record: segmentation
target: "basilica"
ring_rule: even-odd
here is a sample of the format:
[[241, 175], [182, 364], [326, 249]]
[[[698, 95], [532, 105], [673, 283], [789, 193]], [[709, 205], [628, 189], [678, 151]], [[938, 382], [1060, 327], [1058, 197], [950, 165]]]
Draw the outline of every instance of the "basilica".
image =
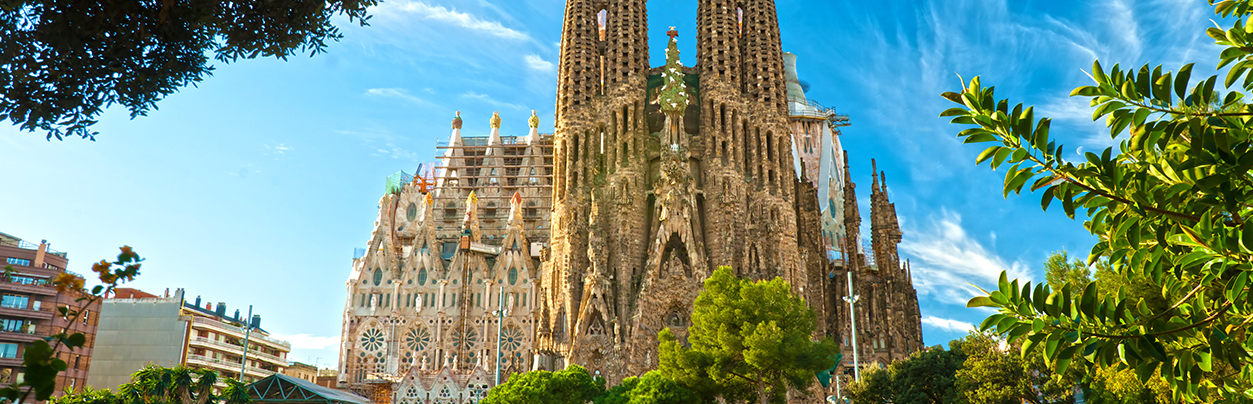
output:
[[[570, 0], [566, 2], [558, 75], [554, 134], [538, 133], [539, 117], [531, 114], [526, 135], [502, 136], [500, 116], [491, 116], [488, 137], [463, 137], [460, 113], [453, 120], [450, 137], [430, 175], [400, 173], [388, 178], [367, 248], [354, 260], [348, 280], [340, 353], [340, 385], [384, 401], [410, 404], [478, 402], [490, 387], [516, 373], [581, 365], [613, 384], [657, 367], [657, 333], [667, 327], [682, 339], [703, 280], [719, 266], [731, 266], [739, 276], [754, 279], [784, 278], [818, 315], [816, 338], [830, 337], [840, 343], [849, 359], [855, 349], [861, 365], [892, 362], [922, 348], [919, 307], [908, 264], [896, 251], [903, 236], [887, 191], [886, 173], [870, 172], [870, 229], [863, 233], [853, 177], [839, 137], [850, 118], [806, 98], [807, 85], [797, 77], [797, 55], [782, 52], [773, 0], [698, 0], [697, 66], [681, 66], [678, 56], [679, 33], [670, 29], [666, 65], [649, 66], [645, 0]], [[850, 295], [861, 297], [855, 307], [844, 301]]]

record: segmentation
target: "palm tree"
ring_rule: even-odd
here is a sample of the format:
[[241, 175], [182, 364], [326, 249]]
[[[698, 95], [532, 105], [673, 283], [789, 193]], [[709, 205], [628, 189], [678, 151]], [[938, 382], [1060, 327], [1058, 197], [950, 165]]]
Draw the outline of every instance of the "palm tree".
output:
[[250, 401], [246, 388], [243, 384], [233, 379], [226, 379], [227, 385], [221, 397], [214, 394], [213, 389], [218, 380], [218, 372], [206, 369], [194, 369], [183, 366], [168, 368], [149, 365], [132, 376], [132, 382], [119, 387], [119, 394], [124, 404], [214, 404], [224, 399], [222, 404], [243, 404]]

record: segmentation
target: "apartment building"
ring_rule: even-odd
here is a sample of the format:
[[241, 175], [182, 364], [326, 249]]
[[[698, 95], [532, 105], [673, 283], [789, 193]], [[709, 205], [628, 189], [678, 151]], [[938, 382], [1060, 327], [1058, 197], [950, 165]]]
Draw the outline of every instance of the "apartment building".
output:
[[[240, 379], [247, 384], [282, 371], [288, 366], [287, 355], [291, 351], [290, 343], [273, 338], [262, 328], [260, 314], [249, 319], [237, 310], [228, 315], [226, 303], [201, 303], [199, 296], [192, 302], [185, 301], [182, 288], [154, 298], [108, 298], [102, 306], [96, 368], [87, 383], [94, 388], [114, 388], [130, 381], [131, 375], [149, 364], [168, 367], [181, 365], [218, 371], [221, 379]], [[245, 343], [247, 347], [247, 364], [243, 363]]]
[[[21, 359], [27, 344], [66, 330], [70, 333], [82, 333], [87, 337], [85, 346], [74, 350], [58, 346], [56, 356], [67, 363], [68, 369], [57, 377], [56, 396], [67, 390], [77, 391], [86, 384], [96, 337], [97, 323], [101, 306], [99, 301], [87, 303], [76, 300], [87, 295], [80, 291], [59, 292], [51, 281], [61, 274], [68, 273], [82, 278], [79, 274], [65, 270], [68, 266], [67, 253], [50, 249], [47, 240], [35, 243], [0, 232], [0, 267], [10, 267], [11, 271], [0, 275], [0, 386], [23, 382], [25, 374]], [[81, 317], [76, 319], [60, 315], [56, 307], [69, 305], [81, 311]]]

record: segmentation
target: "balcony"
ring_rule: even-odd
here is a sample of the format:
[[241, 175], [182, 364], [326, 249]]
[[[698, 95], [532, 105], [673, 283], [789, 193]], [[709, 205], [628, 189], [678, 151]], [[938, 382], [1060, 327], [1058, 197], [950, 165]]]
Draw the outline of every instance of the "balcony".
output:
[[50, 335], [47, 331], [41, 330], [36, 330], [32, 332], [28, 331], [11, 331], [0, 329], [0, 341], [19, 342], [30, 342], [41, 339]]
[[51, 319], [55, 316], [55, 305], [49, 304], [38, 309], [28, 308], [17, 308], [0, 306], [0, 315], [13, 317], [26, 318]]
[[[225, 350], [230, 353], [235, 354], [242, 352], [243, 346], [223, 341], [219, 341], [203, 337], [195, 337], [191, 339], [191, 345], [198, 345], [216, 349]], [[287, 361], [280, 357], [255, 350], [255, 346], [250, 347], [254, 350], [249, 351], [249, 357], [253, 359], [265, 360], [281, 366], [287, 366]], [[250, 346], [252, 345], [250, 340]]]
[[[239, 361], [230, 361], [219, 358], [213, 358], [201, 355], [191, 354], [187, 354], [187, 364], [222, 371], [238, 372], [240, 365]], [[259, 378], [263, 378], [277, 373], [276, 371], [272, 371], [253, 366], [247, 366], [245, 369], [245, 374]]]
[[57, 294], [57, 290], [49, 282], [35, 283], [35, 284], [19, 282], [11, 280], [7, 281], [0, 276], [0, 291], [9, 291], [32, 294], [36, 295], [53, 296]]
[[[193, 318], [193, 329], [197, 326], [210, 329], [243, 339], [244, 337], [244, 331], [239, 327], [221, 322], [213, 319], [198, 316]], [[262, 341], [270, 345], [284, 348], [284, 352], [290, 352], [290, 343], [265, 336], [258, 333], [251, 333], [249, 337], [250, 341]]]

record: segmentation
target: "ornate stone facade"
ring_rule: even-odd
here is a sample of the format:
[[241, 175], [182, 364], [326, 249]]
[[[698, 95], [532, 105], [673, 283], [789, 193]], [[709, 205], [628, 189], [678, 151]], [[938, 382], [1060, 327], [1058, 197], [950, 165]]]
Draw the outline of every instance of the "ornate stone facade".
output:
[[900, 260], [897, 246], [902, 237], [894, 206], [888, 199], [885, 174], [872, 175], [871, 205], [871, 257], [860, 248], [860, 217], [857, 209], [855, 185], [848, 173], [847, 153], [844, 154], [845, 232], [842, 259], [834, 260], [829, 286], [834, 298], [828, 302], [832, 316], [827, 319], [830, 335], [842, 344], [845, 358], [841, 368], [851, 372], [853, 356], [853, 345], [848, 303], [842, 298], [849, 295], [848, 273], [853, 272], [853, 294], [860, 297], [856, 304], [857, 342], [857, 354], [863, 367], [877, 362], [884, 365], [905, 357], [923, 347], [920, 310], [908, 263]]
[[[377, 398], [381, 396], [400, 403], [462, 402], [478, 396], [486, 386], [482, 376], [496, 371], [497, 333], [500, 324], [501, 369], [504, 375], [533, 369], [534, 314], [539, 247], [546, 240], [550, 169], [545, 162], [551, 158], [550, 139], [537, 131], [538, 121], [533, 115], [530, 134], [524, 137], [500, 137], [500, 118], [493, 115], [491, 135], [485, 138], [461, 138], [458, 115], [434, 189], [420, 176], [396, 185], [390, 180], [387, 193], [380, 199], [378, 217], [366, 252], [355, 260], [347, 283], [348, 299], [345, 307], [340, 354], [340, 385]], [[492, 313], [501, 307], [502, 299], [508, 311], [502, 319]]]
[[[833, 261], [835, 245], [860, 229], [834, 217], [824, 224], [821, 213], [842, 210], [845, 217], [857, 214], [850, 181], [833, 181], [845, 187], [823, 195], [829, 204], [819, 204], [820, 157], [835, 134], [835, 113], [791, 96], [784, 84], [795, 79], [786, 71], [773, 0], [699, 0], [696, 67], [678, 66], [673, 29], [667, 66], [648, 69], [644, 0], [569, 0], [567, 4], [560, 62], [555, 138], [555, 175], [550, 253], [542, 264], [536, 343], [541, 362], [557, 367], [574, 362], [606, 376], [611, 383], [656, 367], [657, 332], [666, 327], [684, 336], [693, 302], [706, 276], [719, 266], [732, 266], [740, 276], [756, 279], [784, 277], [819, 315], [819, 334], [838, 337], [842, 326], [836, 303], [846, 292], [837, 274], [870, 267]], [[856, 287], [892, 293], [899, 306], [912, 306], [912, 310], [885, 311], [881, 304], [862, 328], [897, 337], [882, 348], [900, 356], [921, 345], [920, 328], [876, 324], [890, 315], [905, 316], [905, 324], [917, 324], [917, 301], [907, 275], [888, 277], [887, 271], [859, 273]], [[894, 263], [900, 233], [884, 192], [876, 191], [875, 224], [876, 258]], [[797, 172], [796, 163], [817, 172]]]
[[[461, 139], [459, 116], [443, 157], [448, 162], [432, 190], [411, 183], [383, 197], [370, 247], [364, 257], [354, 261], [341, 348], [341, 383], [364, 390], [375, 380], [390, 400], [406, 404], [474, 401], [491, 382], [482, 381], [495, 370], [494, 287], [505, 285], [506, 295], [518, 297], [504, 324], [519, 331], [507, 351], [506, 373], [579, 364], [615, 383], [657, 367], [657, 333], [666, 327], [685, 338], [693, 303], [708, 275], [723, 265], [750, 279], [785, 278], [818, 314], [816, 337], [848, 341], [847, 273], [863, 300], [856, 309], [862, 363], [893, 361], [922, 347], [918, 304], [907, 264], [901, 265], [896, 248], [902, 236], [880, 172], [871, 188], [871, 255], [862, 252], [857, 198], [839, 136], [849, 119], [806, 99], [795, 69], [795, 56], [782, 53], [773, 0], [698, 0], [697, 67], [678, 64], [678, 33], [671, 29], [666, 66], [649, 68], [645, 0], [568, 0], [566, 6], [559, 65], [555, 133], [550, 139], [536, 133], [537, 117], [531, 117], [532, 135], [513, 150], [498, 135], [499, 118], [493, 118], [491, 138]], [[493, 203], [514, 194], [507, 226], [491, 222]]]

